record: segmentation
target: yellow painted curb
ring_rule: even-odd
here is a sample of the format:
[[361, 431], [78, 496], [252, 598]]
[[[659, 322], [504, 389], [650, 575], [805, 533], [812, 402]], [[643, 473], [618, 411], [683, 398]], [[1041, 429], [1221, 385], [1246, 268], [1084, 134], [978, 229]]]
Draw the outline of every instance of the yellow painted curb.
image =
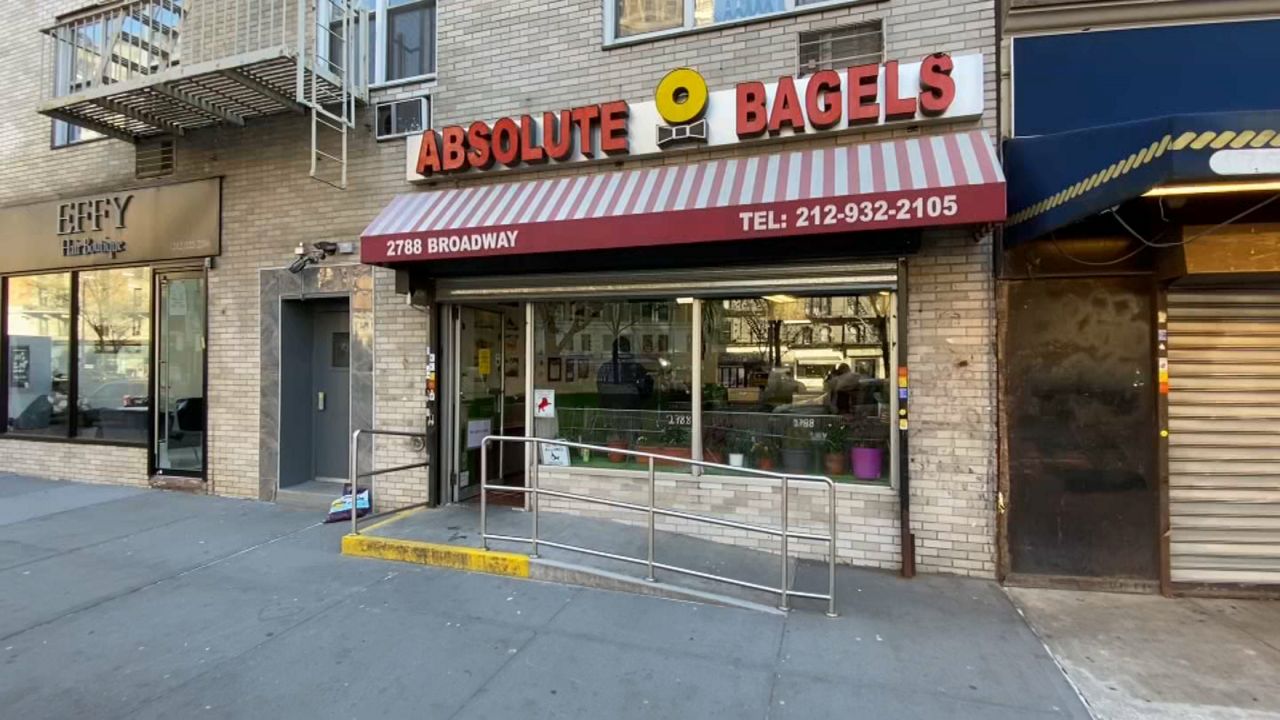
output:
[[529, 557], [522, 554], [482, 550], [477, 548], [349, 534], [342, 538], [342, 555], [379, 559], [521, 578], [529, 578]]

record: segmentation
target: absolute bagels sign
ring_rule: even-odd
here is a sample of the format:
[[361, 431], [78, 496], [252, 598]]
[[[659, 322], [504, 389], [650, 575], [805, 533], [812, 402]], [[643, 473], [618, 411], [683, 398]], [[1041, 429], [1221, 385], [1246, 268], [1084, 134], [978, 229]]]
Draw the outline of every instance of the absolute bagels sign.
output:
[[810, 133], [848, 131], [888, 125], [915, 124], [980, 117], [984, 109], [984, 63], [981, 53], [954, 55], [938, 52], [913, 63], [895, 61], [851, 67], [843, 71], [823, 70], [804, 77], [785, 76], [772, 83], [754, 81], [712, 92], [696, 71], [684, 67], [669, 74], [658, 86], [654, 101], [631, 104], [620, 100], [427, 130], [407, 142], [406, 177], [410, 182], [422, 182], [451, 174], [650, 155], [691, 147], [714, 146]]

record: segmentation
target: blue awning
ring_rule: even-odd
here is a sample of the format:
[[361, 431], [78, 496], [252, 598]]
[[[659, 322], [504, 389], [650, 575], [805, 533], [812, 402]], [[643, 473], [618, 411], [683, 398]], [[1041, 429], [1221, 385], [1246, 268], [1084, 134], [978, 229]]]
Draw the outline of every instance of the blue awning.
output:
[[1004, 145], [1004, 166], [1007, 179], [1009, 216], [1004, 235], [1006, 246], [1031, 240], [1139, 196], [1157, 186], [1193, 182], [1259, 179], [1280, 176], [1280, 110], [1269, 111], [1176, 115], [1060, 133], [1007, 140]]

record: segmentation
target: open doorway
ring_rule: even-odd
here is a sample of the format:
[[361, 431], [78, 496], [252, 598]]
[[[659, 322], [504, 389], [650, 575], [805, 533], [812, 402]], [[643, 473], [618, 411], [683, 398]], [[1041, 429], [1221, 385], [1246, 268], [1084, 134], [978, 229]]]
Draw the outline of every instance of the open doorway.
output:
[[316, 492], [336, 496], [349, 475], [350, 409], [350, 311], [348, 297], [281, 301], [280, 441], [280, 489]]
[[[452, 407], [442, 443], [446, 449], [450, 500], [455, 503], [478, 498], [480, 485], [480, 456], [483, 437], [490, 435], [524, 436], [526, 424], [526, 376], [525, 309], [523, 304], [453, 305], [447, 314], [452, 320], [447, 351], [450, 364], [448, 392]], [[493, 443], [488, 450], [488, 483], [523, 486], [525, 481], [526, 455], [524, 448], [511, 444]], [[522, 493], [490, 492], [489, 502], [523, 505]]]

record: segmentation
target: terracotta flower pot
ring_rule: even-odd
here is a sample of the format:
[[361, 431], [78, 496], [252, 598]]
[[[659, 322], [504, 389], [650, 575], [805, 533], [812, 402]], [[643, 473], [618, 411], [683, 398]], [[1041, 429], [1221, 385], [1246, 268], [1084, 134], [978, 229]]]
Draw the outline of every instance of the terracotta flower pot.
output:
[[754, 462], [756, 469], [768, 472], [774, 470], [776, 466], [775, 460], [771, 457], [765, 457], [756, 458]]
[[839, 475], [843, 475], [846, 470], [846, 458], [844, 452], [837, 452], [835, 453], [828, 453], [824, 455], [824, 465], [825, 473], [830, 476]]
[[[623, 450], [627, 450], [627, 441], [620, 439], [606, 441], [607, 447], [612, 449]], [[627, 455], [622, 452], [608, 452], [608, 460], [613, 463], [621, 463], [626, 461]]]

